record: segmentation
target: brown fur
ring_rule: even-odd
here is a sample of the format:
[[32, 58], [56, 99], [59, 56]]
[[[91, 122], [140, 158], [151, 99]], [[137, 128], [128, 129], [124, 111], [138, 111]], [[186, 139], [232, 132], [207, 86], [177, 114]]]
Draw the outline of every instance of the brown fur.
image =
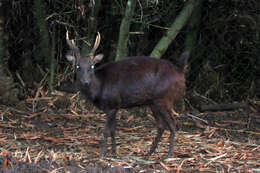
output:
[[185, 89], [185, 81], [183, 71], [189, 55], [186, 51], [180, 58], [181, 67], [175, 66], [168, 61], [149, 57], [131, 57], [115, 62], [105, 64], [95, 69], [90, 68], [96, 63], [95, 59], [79, 58], [76, 63], [79, 68], [77, 72], [77, 76], [81, 84], [81, 91], [88, 99], [92, 100], [95, 105], [104, 111], [107, 115], [107, 120], [104, 131], [104, 140], [102, 144], [102, 148], [101, 155], [104, 156], [107, 151], [107, 138], [110, 136], [112, 140], [112, 152], [116, 151], [115, 133], [116, 123], [116, 112], [121, 108], [128, 108], [138, 106], [149, 106], [153, 113], [156, 123], [158, 129], [158, 133], [151, 147], [149, 154], [152, 154], [155, 150], [165, 129], [169, 129], [171, 132], [168, 156], [172, 155], [173, 149], [173, 145], [176, 127], [175, 119], [172, 116], [173, 104], [182, 94]]

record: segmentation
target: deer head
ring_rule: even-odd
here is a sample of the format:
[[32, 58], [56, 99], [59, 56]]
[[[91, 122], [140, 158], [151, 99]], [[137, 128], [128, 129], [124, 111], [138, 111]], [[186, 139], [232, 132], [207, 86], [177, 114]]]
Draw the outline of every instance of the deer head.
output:
[[95, 55], [95, 52], [98, 47], [100, 43], [101, 37], [99, 31], [95, 42], [95, 43], [92, 49], [88, 55], [86, 56], [82, 56], [79, 49], [76, 45], [74, 40], [70, 40], [67, 31], [66, 35], [66, 39], [68, 46], [69, 44], [70, 49], [66, 55], [67, 60], [73, 63], [73, 66], [75, 66], [77, 75], [77, 77], [83, 85], [90, 84], [94, 76], [94, 72], [95, 64], [103, 59], [103, 54], [101, 54]]

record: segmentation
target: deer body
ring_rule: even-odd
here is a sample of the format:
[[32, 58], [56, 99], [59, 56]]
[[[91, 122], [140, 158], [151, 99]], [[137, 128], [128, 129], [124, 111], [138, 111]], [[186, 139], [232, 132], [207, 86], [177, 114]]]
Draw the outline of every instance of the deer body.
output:
[[[92, 100], [95, 105], [101, 109], [126, 108], [145, 105], [149, 105], [161, 98], [165, 96], [169, 98], [169, 95], [173, 97], [178, 97], [178, 93], [181, 94], [176, 90], [184, 89], [185, 83], [184, 79], [183, 74], [178, 72], [174, 66], [167, 61], [148, 57], [130, 57], [120, 61], [106, 64], [96, 68], [94, 72], [91, 77], [91, 82], [88, 86], [81, 83], [81, 92], [90, 99]], [[175, 87], [176, 94], [172, 93]]]
[[89, 57], [81, 57], [78, 52], [78, 48], [73, 45], [68, 41], [71, 50], [76, 51], [75, 55], [68, 54], [67, 59], [74, 62], [76, 64], [77, 72], [77, 78], [80, 82], [80, 92], [84, 95], [107, 114], [106, 124], [104, 130], [104, 139], [102, 146], [101, 156], [104, 156], [107, 152], [107, 138], [111, 136], [112, 144], [112, 152], [115, 153], [116, 149], [115, 133], [116, 123], [116, 113], [121, 108], [128, 108], [138, 106], [149, 106], [153, 113], [158, 131], [157, 135], [152, 144], [149, 155], [153, 153], [155, 150], [165, 129], [169, 129], [171, 133], [170, 136], [170, 143], [168, 156], [172, 155], [176, 125], [175, 120], [172, 115], [173, 105], [176, 100], [182, 95], [185, 88], [185, 80], [183, 70], [189, 56], [189, 53], [182, 53], [179, 64], [182, 66], [178, 68], [168, 61], [144, 56], [130, 57], [118, 61], [105, 64], [98, 67], [94, 68], [95, 63], [99, 62], [103, 58], [103, 54], [94, 55], [95, 50], [97, 47], [96, 43], [99, 42], [97, 38], [94, 48]]

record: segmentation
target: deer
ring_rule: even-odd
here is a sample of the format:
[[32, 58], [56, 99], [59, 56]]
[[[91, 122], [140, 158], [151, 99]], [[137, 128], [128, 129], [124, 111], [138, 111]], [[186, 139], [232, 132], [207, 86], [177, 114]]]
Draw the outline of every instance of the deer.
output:
[[175, 101], [181, 97], [185, 90], [185, 81], [184, 72], [189, 56], [189, 52], [183, 52], [178, 60], [178, 66], [174, 65], [170, 61], [146, 56], [138, 56], [122, 58], [123, 59], [113, 62], [109, 62], [95, 67], [95, 65], [103, 59], [104, 55], [102, 54], [94, 54], [99, 46], [101, 38], [100, 33], [98, 32], [94, 45], [89, 54], [82, 56], [79, 49], [75, 44], [74, 40], [70, 40], [67, 32], [66, 40], [70, 49], [66, 55], [67, 60], [71, 62], [75, 66], [76, 72], [76, 81], [79, 81], [79, 88], [80, 92], [85, 98], [89, 100], [106, 114], [106, 121], [103, 133], [104, 138], [101, 144], [101, 151], [100, 156], [103, 157], [107, 154], [107, 141], [109, 137], [111, 137], [112, 149], [112, 154], [116, 154], [116, 142], [115, 138], [116, 122], [116, 114], [120, 108], [125, 109], [135, 107], [146, 106], [150, 107], [157, 127], [157, 135], [153, 141], [148, 155], [151, 155], [155, 151], [160, 140], [165, 130], [170, 130], [169, 145], [169, 149], [166, 158], [172, 156], [173, 152], [176, 127], [175, 118], [173, 114]]

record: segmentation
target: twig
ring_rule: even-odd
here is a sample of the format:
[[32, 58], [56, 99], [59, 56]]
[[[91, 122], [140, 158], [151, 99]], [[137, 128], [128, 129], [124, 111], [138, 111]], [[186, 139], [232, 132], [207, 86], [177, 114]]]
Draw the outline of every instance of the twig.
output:
[[201, 97], [201, 98], [210, 102], [213, 104], [217, 104], [215, 101], [209, 98], [202, 95], [201, 95], [195, 91], [194, 94], [196, 96]]
[[24, 88], [26, 85], [18, 72], [19, 71], [16, 71], [16, 75], [19, 80]]
[[188, 113], [186, 114], [181, 114], [184, 116], [190, 117], [201, 121], [207, 124], [208, 124], [208, 121], [198, 117]]
[[172, 170], [166, 165], [162, 162], [160, 162], [160, 165], [165, 169], [168, 171]]
[[221, 158], [226, 156], [228, 154], [226, 153], [223, 154], [213, 158], [209, 159], [210, 161], [203, 166], [206, 167], [211, 163]]
[[37, 164], [40, 158], [41, 156], [42, 158], [42, 149], [37, 155], [37, 156], [34, 161], [34, 164]]
[[176, 173], [179, 173], [181, 170], [183, 164], [187, 161], [193, 160], [195, 158], [186, 158], [188, 159], [184, 159], [178, 167]]
[[0, 121], [2, 121], [4, 120], [4, 114], [9, 111], [10, 108], [8, 108], [0, 114], [0, 116], [1, 120]]

